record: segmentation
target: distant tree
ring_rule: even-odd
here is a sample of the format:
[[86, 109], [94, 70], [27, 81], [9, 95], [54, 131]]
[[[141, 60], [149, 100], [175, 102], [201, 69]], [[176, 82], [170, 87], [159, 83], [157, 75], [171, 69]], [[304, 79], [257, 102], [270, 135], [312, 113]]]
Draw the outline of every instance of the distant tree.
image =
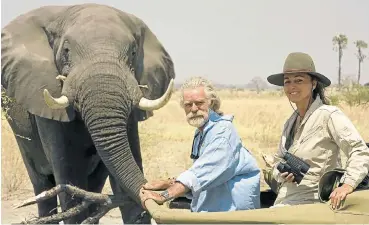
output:
[[257, 76], [258, 77], [254, 77], [251, 81], [249, 85], [247, 85], [249, 88], [254, 89], [257, 91], [257, 94], [261, 93], [259, 92], [268, 88], [268, 85], [265, 80], [264, 81], [261, 77]]
[[358, 53], [357, 51], [356, 55], [358, 59], [358, 69], [357, 84], [360, 84], [361, 67], [361, 63], [363, 63], [364, 58], [365, 60], [366, 55], [363, 54], [362, 49], [366, 49], [368, 46], [368, 45], [365, 41], [361, 40], [357, 40], [357, 41], [353, 43], [356, 45]]
[[340, 35], [334, 36], [332, 40], [334, 47], [335, 50], [338, 51], [338, 61], [339, 65], [338, 70], [338, 83], [339, 89], [341, 86], [341, 65], [343, 53], [343, 48], [344, 50], [347, 46], [348, 40], [347, 36], [343, 34], [338, 34]]

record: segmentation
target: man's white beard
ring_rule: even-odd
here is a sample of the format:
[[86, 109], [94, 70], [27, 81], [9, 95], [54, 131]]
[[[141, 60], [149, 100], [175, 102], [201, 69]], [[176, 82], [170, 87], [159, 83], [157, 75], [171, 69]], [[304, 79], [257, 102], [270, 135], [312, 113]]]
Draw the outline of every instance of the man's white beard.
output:
[[206, 122], [204, 117], [203, 116], [199, 116], [201, 117], [198, 117], [187, 119], [188, 123], [192, 126], [196, 127], [197, 128], [202, 127], [205, 123]]
[[206, 123], [205, 116], [206, 115], [205, 112], [201, 111], [199, 111], [195, 114], [194, 115], [191, 111], [187, 116], [187, 120], [190, 125], [195, 127], [197, 128], [201, 127]]

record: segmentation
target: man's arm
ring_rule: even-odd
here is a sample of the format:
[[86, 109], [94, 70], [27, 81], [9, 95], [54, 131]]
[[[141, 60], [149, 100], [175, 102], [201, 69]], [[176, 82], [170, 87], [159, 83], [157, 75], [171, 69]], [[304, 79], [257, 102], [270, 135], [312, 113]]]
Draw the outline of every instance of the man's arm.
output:
[[[207, 145], [202, 150], [200, 158], [195, 161], [191, 168], [190, 168], [178, 176], [176, 180], [181, 182], [184, 185], [191, 190], [192, 194], [198, 193], [205, 189], [210, 189], [228, 181], [235, 176], [236, 169], [240, 162], [240, 151], [242, 148], [240, 141], [232, 126], [233, 125], [225, 124], [224, 125], [217, 127], [211, 134], [210, 140], [207, 140]], [[246, 160], [244, 167], [242, 170], [245, 174], [249, 171], [255, 171], [256, 163], [250, 154], [250, 157], [242, 160]]]
[[156, 203], [161, 204], [172, 199], [182, 196], [190, 190], [186, 186], [179, 182], [175, 182], [175, 183], [171, 185], [168, 189], [164, 191], [159, 194], [153, 191], [149, 190], [141, 189], [140, 191], [140, 195], [141, 203], [144, 209], [146, 209], [145, 202], [148, 199], [153, 199]]
[[162, 195], [165, 199], [165, 201], [167, 201], [175, 198], [180, 197], [184, 195], [188, 192], [190, 191], [190, 189], [180, 182], [177, 181], [168, 188], [168, 189], [161, 193], [161, 197]]
[[[161, 193], [162, 198], [160, 202], [167, 201], [184, 195], [190, 191], [193, 193], [203, 191], [201, 190], [216, 186], [229, 180], [234, 176], [234, 172], [238, 162], [239, 154], [238, 149], [231, 149], [228, 139], [221, 137], [216, 137], [211, 140], [209, 145], [206, 146], [202, 154], [189, 169], [182, 173], [178, 176], [175, 183], [171, 185], [168, 189]], [[155, 199], [159, 200], [158, 197]]]

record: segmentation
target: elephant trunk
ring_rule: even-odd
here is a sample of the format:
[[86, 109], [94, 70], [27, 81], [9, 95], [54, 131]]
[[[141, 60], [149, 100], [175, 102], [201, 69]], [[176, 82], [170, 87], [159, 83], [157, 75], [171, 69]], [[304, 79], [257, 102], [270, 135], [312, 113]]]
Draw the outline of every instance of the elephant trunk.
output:
[[139, 202], [139, 191], [141, 187], [146, 181], [143, 174], [135, 161], [129, 145], [127, 130], [127, 122], [133, 106], [137, 102], [141, 99], [142, 95], [137, 84], [129, 70], [123, 72], [120, 67], [110, 65], [104, 70], [100, 65], [99, 69], [94, 71], [92, 70], [79, 89], [77, 96], [79, 102], [81, 115], [91, 135], [92, 139], [99, 154], [112, 176], [116, 178], [121, 187], [134, 199]]

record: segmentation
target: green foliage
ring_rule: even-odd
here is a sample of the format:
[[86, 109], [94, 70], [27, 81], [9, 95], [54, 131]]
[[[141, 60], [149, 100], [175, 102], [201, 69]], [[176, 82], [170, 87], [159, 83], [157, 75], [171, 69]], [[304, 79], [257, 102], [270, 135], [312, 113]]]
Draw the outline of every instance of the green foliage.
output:
[[336, 94], [329, 96], [332, 105], [338, 105], [342, 102], [343, 102], [351, 107], [356, 106], [369, 106], [369, 87], [355, 84], [352, 85], [346, 86], [345, 86]]
[[339, 34], [339, 35], [333, 37], [332, 39], [333, 45], [335, 45], [337, 49], [335, 50], [344, 49], [345, 49], [347, 45], [348, 41], [348, 40], [347, 36], [343, 34]]
[[[357, 40], [357, 41], [353, 43], [355, 44], [357, 48], [357, 52], [356, 55], [359, 61], [359, 64], [363, 62], [366, 57], [366, 56], [363, 52], [363, 50], [367, 48], [368, 46], [368, 45], [365, 41], [361, 40]], [[360, 71], [359, 71], [359, 74], [358, 75], [360, 79]], [[359, 65], [359, 69], [360, 70], [360, 66]], [[359, 79], [358, 81], [359, 84]]]
[[361, 40], [358, 40], [354, 42], [354, 43], [358, 49], [364, 49], [368, 47], [368, 45], [365, 41]]
[[14, 101], [15, 100], [7, 96], [4, 88], [2, 86], [1, 88], [1, 102], [2, 116], [2, 120], [5, 116], [5, 119], [11, 119], [9, 115], [8, 114], [8, 110], [9, 110], [11, 106]]
[[340, 102], [340, 99], [338, 95], [333, 95], [329, 97], [330, 104], [336, 106], [338, 106]]
[[347, 104], [351, 106], [368, 104], [369, 102], [369, 88], [364, 86], [358, 85], [353, 85], [351, 88], [347, 89], [344, 90], [343, 94], [344, 100]]

